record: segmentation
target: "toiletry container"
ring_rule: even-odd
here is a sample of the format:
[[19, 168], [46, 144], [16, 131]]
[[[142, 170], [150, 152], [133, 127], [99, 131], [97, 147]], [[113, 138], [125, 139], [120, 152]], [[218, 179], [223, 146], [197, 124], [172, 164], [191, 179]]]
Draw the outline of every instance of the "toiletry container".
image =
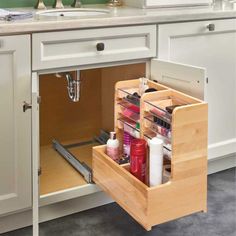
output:
[[134, 176], [140, 180], [140, 181], [145, 182], [146, 170], [146, 160], [147, 148], [147, 144], [145, 140], [143, 139], [135, 139], [131, 141], [130, 160], [130, 171]]
[[116, 132], [110, 132], [110, 137], [108, 141], [107, 142], [107, 155], [113, 159], [114, 161], [118, 161], [119, 159], [119, 141], [116, 137]]
[[171, 165], [164, 165], [163, 170], [163, 175], [162, 182], [163, 184], [169, 181], [171, 176]]
[[123, 137], [123, 153], [124, 157], [130, 157], [130, 150], [131, 142], [134, 138], [129, 134], [130, 133], [124, 132]]
[[149, 181], [150, 187], [156, 186], [162, 184], [163, 163], [163, 140], [159, 138], [155, 137], [149, 141]]

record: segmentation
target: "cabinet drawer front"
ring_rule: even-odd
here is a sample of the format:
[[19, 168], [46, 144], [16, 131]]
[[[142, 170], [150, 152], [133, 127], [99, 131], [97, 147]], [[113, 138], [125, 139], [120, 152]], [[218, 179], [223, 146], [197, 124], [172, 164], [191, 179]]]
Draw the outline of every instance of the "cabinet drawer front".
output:
[[[129, 60], [154, 57], [156, 56], [156, 25], [150, 25], [148, 26], [143, 26], [111, 28], [102, 29], [82, 30], [61, 32], [49, 33], [39, 33], [33, 35], [33, 70], [39, 70], [53, 68], [82, 65]], [[96, 48], [99, 43], [104, 43], [104, 51], [100, 47], [101, 52]]]
[[150, 227], [147, 221], [147, 206], [148, 194], [147, 187], [133, 176], [125, 168], [125, 166], [121, 166], [116, 163], [110, 158], [105, 154], [105, 146], [94, 148], [93, 153], [93, 178], [96, 184], [97, 184], [107, 193], [125, 210], [138, 222], [145, 228], [150, 231]]
[[[177, 41], [185, 40], [184, 48], [181, 48], [181, 50], [185, 51], [187, 46], [192, 54], [191, 46], [188, 41], [188, 38], [194, 42], [199, 38], [203, 41], [200, 42], [203, 44], [209, 43], [209, 38], [204, 38], [205, 35], [212, 38], [216, 35], [233, 33], [236, 28], [236, 19], [227, 19], [225, 20], [216, 20], [200, 21], [192, 22], [180, 23], [160, 24], [158, 28], [158, 58], [165, 60], [180, 62], [190, 64], [188, 63], [195, 64], [200, 64], [198, 63], [194, 63], [189, 61], [187, 62], [183, 62], [174, 54], [176, 47], [180, 47]], [[204, 53], [211, 53], [206, 46], [200, 50], [205, 50]], [[215, 38], [214, 41], [218, 46], [219, 42], [218, 43]]]
[[[111, 197], [128, 213], [141, 225], [147, 230], [151, 230], [154, 225], [159, 224], [187, 215], [204, 210], [205, 210], [206, 196], [206, 171], [205, 158], [195, 159], [190, 160], [187, 162], [182, 162], [176, 163], [174, 167], [176, 171], [180, 170], [181, 174], [177, 173], [180, 178], [158, 186], [150, 188], [134, 177], [128, 170], [129, 166], [125, 165], [121, 166], [116, 163], [109, 157], [105, 153], [105, 146], [101, 146], [93, 148], [93, 178], [96, 184]], [[189, 170], [194, 166], [195, 171]], [[187, 172], [183, 171], [184, 168]]]

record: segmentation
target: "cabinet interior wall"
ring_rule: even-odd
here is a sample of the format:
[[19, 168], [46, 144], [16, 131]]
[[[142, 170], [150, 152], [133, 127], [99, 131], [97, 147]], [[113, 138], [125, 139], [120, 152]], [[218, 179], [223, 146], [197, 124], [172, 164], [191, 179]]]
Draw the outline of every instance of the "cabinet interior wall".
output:
[[[40, 164], [42, 169], [42, 173], [40, 177], [40, 194], [42, 195], [78, 186], [87, 184], [77, 171], [52, 148], [52, 140], [56, 139], [64, 145], [73, 144], [93, 140], [94, 136], [98, 136], [101, 130], [109, 131], [114, 130], [114, 88], [117, 81], [136, 79], [145, 76], [146, 63], [118, 66], [104, 68], [83, 70], [80, 73], [81, 86], [80, 101], [75, 103], [70, 100], [67, 93], [67, 83], [65, 79], [61, 78], [57, 78], [55, 74], [40, 75], [39, 80], [39, 88], [41, 100], [40, 107]], [[76, 156], [80, 161], [84, 161], [87, 165], [91, 167], [92, 159], [92, 147], [99, 144], [95, 142], [70, 149], [70, 152]]]

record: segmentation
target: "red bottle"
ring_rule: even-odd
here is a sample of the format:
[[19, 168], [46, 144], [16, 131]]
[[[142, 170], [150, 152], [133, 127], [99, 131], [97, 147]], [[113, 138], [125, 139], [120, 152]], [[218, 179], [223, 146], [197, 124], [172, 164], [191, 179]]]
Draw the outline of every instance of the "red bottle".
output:
[[135, 139], [131, 141], [130, 160], [130, 172], [137, 178], [141, 181], [145, 183], [146, 169], [146, 162], [147, 146], [147, 142], [143, 139]]

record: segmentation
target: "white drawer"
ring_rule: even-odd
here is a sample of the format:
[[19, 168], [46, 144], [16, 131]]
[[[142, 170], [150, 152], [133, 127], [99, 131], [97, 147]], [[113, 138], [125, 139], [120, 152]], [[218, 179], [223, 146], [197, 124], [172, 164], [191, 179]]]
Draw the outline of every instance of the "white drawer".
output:
[[145, 8], [155, 8], [170, 7], [189, 6], [204, 6], [211, 5], [213, 1], [214, 0], [168, 0], [134, 0], [123, 0], [125, 4], [125, 5], [134, 7]]
[[[33, 34], [33, 70], [39, 70], [71, 66], [93, 64], [137, 59], [155, 57], [156, 55], [156, 25], [149, 25], [147, 26], [139, 26], [97, 29], [81, 30], [47, 33], [39, 33]], [[98, 44], [104, 44], [104, 50], [100, 51], [96, 48]]]

